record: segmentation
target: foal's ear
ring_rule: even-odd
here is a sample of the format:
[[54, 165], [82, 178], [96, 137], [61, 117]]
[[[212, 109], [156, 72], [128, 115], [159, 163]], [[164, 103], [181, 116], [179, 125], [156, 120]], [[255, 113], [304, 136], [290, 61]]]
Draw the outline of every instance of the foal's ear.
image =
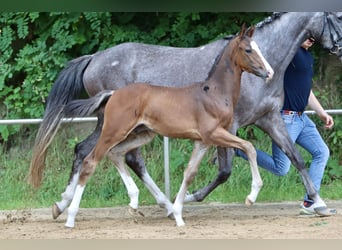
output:
[[254, 33], [255, 29], [255, 26], [250, 27], [247, 31], [246, 34], [248, 37], [252, 37]]
[[239, 37], [240, 37], [244, 36], [246, 31], [246, 26], [244, 22], [239, 33]]

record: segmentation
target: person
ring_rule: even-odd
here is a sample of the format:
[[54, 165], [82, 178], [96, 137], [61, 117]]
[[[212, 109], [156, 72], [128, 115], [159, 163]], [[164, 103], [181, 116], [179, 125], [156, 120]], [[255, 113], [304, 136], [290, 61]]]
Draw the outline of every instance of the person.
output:
[[[309, 50], [314, 43], [314, 38], [310, 37], [303, 42], [285, 71], [284, 80], [284, 102], [282, 110], [280, 112], [292, 141], [307, 150], [312, 156], [312, 161], [309, 168], [309, 175], [317, 191], [319, 192], [326, 165], [330, 154], [329, 149], [319, 133], [314, 122], [303, 112], [307, 105], [316, 112], [319, 117], [325, 124], [325, 128], [331, 129], [334, 124], [333, 118], [325, 111], [320, 103], [317, 99], [312, 90], [313, 66], [314, 59]], [[272, 156], [262, 151], [257, 150], [257, 161], [259, 166], [279, 176], [283, 176], [287, 174], [290, 168], [291, 162], [284, 152], [272, 141]], [[311, 215], [316, 214], [315, 209], [319, 209], [306, 193], [300, 207], [300, 214]], [[248, 159], [242, 150], [236, 149], [235, 151], [236, 155]], [[336, 213], [336, 209], [322, 208], [331, 215]]]

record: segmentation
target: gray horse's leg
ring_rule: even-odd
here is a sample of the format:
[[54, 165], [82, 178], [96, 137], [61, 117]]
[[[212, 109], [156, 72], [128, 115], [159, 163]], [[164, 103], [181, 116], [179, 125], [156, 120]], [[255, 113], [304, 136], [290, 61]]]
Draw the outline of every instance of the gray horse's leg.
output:
[[126, 184], [125, 179], [128, 171], [123, 169], [124, 167], [123, 157], [126, 155], [126, 162], [127, 164], [143, 182], [145, 186], [150, 192], [156, 200], [159, 206], [167, 209], [167, 216], [172, 217], [172, 204], [169, 200], [165, 195], [159, 188], [155, 183], [148, 173], [143, 160], [139, 147], [148, 143], [155, 137], [155, 133], [154, 133], [145, 127], [143, 126], [135, 129], [126, 139], [116, 146], [109, 151], [108, 155], [117, 167], [119, 171], [121, 177], [124, 181], [127, 190], [131, 199], [130, 207], [137, 210], [138, 204], [138, 193], [135, 189], [130, 187], [130, 184], [132, 187], [136, 183]]
[[127, 164], [143, 182], [146, 188], [148, 189], [155, 199], [158, 205], [163, 208], [166, 208], [168, 217], [172, 217], [173, 210], [171, 202], [155, 183], [149, 174], [147, 170], [143, 159], [141, 155], [140, 148], [136, 148], [126, 154], [126, 162]]
[[231, 174], [232, 166], [233, 151], [234, 150], [225, 148], [219, 147], [217, 148], [217, 152], [219, 167], [219, 172], [215, 180], [210, 183], [206, 186], [200, 189], [195, 191], [191, 194], [188, 193], [185, 197], [185, 202], [203, 201], [206, 196], [210, 193], [218, 186], [223, 183], [227, 181], [227, 180]]

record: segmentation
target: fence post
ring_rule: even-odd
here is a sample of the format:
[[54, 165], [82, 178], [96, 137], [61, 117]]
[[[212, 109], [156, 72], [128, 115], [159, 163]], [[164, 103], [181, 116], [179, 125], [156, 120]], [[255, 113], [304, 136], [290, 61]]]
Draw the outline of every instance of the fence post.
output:
[[169, 163], [169, 139], [168, 137], [164, 137], [163, 142], [164, 140], [164, 174], [165, 190], [165, 194], [170, 200], [170, 186]]

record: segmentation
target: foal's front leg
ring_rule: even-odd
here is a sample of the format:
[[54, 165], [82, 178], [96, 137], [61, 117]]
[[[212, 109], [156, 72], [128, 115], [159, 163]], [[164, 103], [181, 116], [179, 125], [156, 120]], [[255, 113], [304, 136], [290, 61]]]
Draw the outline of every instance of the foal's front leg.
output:
[[70, 228], [74, 227], [75, 219], [78, 212], [80, 203], [86, 184], [88, 180], [93, 174], [98, 163], [104, 156], [109, 149], [114, 146], [119, 142], [118, 138], [113, 137], [103, 136], [103, 133], [102, 133], [94, 149], [90, 153], [83, 161], [78, 183], [75, 190], [74, 196], [70, 205], [68, 209], [68, 214], [67, 221], [65, 226]]
[[183, 226], [185, 225], [184, 221], [182, 217], [182, 212], [184, 200], [187, 190], [188, 187], [192, 182], [198, 170], [199, 165], [204, 155], [207, 151], [209, 147], [201, 142], [199, 141], [195, 141], [193, 152], [187, 167], [184, 172], [184, 175], [182, 183], [178, 193], [175, 200], [173, 207], [174, 215], [176, 222], [177, 226]]
[[257, 164], [256, 157], [256, 151], [254, 147], [251, 143], [231, 134], [223, 128], [219, 128], [214, 131], [211, 136], [211, 140], [216, 144], [227, 148], [231, 147], [238, 148], [244, 151], [248, 158], [250, 165], [252, 177], [251, 193], [246, 197], [245, 204], [249, 206], [255, 202], [259, 192], [263, 184], [259, 171]]

